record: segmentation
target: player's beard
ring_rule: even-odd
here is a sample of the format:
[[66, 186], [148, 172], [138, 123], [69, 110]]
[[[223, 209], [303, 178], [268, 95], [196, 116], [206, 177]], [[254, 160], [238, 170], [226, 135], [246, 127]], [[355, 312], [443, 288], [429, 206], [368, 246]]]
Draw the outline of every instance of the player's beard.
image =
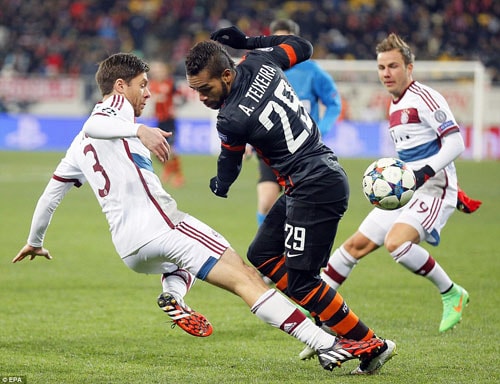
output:
[[221, 82], [221, 94], [218, 100], [213, 106], [208, 106], [212, 109], [213, 109], [217, 110], [221, 108], [221, 107], [224, 103], [229, 93], [229, 88], [222, 80]]

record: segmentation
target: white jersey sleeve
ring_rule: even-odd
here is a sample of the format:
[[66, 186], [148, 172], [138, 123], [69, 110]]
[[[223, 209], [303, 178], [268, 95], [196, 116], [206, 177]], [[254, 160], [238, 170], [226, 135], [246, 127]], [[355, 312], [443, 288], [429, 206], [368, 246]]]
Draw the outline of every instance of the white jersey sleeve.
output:
[[58, 165], [52, 177], [38, 201], [33, 216], [27, 243], [33, 246], [38, 247], [43, 246], [44, 237], [53, 215], [63, 198], [73, 185], [79, 187], [86, 181], [84, 176], [75, 161], [73, 154], [76, 148], [84, 136], [81, 131], [73, 141], [65, 156]]

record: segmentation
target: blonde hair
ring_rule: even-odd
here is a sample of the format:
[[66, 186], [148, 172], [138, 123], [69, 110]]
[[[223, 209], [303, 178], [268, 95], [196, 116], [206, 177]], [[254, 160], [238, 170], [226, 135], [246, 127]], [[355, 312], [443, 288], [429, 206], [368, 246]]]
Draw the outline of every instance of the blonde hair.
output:
[[415, 57], [410, 48], [408, 44], [400, 37], [394, 33], [390, 33], [387, 38], [381, 41], [376, 47], [376, 54], [393, 50], [397, 50], [401, 53], [405, 66], [414, 62]]

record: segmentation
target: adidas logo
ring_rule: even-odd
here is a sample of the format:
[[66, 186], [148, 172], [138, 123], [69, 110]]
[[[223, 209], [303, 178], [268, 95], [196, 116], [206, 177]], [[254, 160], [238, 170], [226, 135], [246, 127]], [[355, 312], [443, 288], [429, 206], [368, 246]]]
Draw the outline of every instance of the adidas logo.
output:
[[285, 323], [283, 326], [283, 330], [288, 333], [290, 333], [297, 325], [297, 323], [295, 322], [291, 323]]

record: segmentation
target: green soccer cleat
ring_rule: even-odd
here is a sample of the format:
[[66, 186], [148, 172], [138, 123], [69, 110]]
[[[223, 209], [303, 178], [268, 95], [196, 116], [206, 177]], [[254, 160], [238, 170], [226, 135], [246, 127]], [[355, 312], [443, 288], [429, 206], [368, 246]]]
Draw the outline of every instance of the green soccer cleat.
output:
[[464, 308], [466, 307], [469, 301], [469, 294], [465, 289], [458, 285], [454, 284], [450, 291], [442, 295], [443, 309], [443, 314], [439, 329], [439, 332], [444, 332], [453, 328], [461, 321], [462, 316]]

